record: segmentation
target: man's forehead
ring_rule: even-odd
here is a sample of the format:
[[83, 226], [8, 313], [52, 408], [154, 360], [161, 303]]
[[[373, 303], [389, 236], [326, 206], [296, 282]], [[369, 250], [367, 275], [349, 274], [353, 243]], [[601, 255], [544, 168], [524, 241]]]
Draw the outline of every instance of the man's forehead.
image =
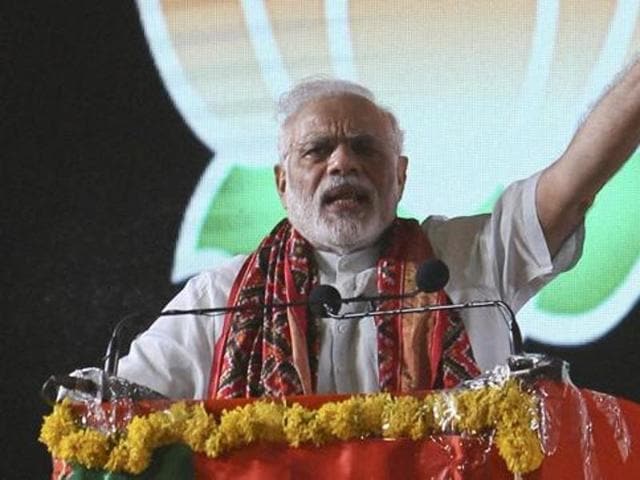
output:
[[308, 138], [339, 136], [346, 136], [350, 137], [359, 136], [379, 137], [388, 133], [389, 127], [388, 120], [381, 110], [366, 98], [354, 95], [343, 95], [334, 97], [323, 98], [311, 101], [302, 107], [290, 120], [288, 127], [298, 141], [304, 141]]

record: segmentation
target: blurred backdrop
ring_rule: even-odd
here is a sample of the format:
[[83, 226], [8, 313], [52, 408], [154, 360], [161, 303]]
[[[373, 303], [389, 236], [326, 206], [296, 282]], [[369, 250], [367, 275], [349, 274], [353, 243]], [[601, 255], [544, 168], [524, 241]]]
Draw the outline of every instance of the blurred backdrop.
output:
[[[430, 214], [459, 215], [487, 211], [505, 186], [544, 167], [561, 153], [583, 115], [616, 72], [640, 49], [639, 1], [397, 2], [369, 1], [142, 1], [134, 2], [75, 1], [41, 7], [7, 6], [0, 18], [0, 59], [3, 66], [2, 167], [4, 264], [2, 292], [5, 330], [0, 339], [3, 372], [4, 478], [44, 478], [49, 468], [46, 452], [36, 441], [41, 416], [49, 411], [37, 392], [48, 375], [100, 363], [112, 328], [121, 317], [135, 311], [140, 326], [150, 321], [187, 278], [233, 254], [250, 250], [283, 214], [272, 186], [271, 167], [276, 158], [274, 104], [281, 92], [301, 78], [320, 74], [362, 81], [397, 115], [405, 132], [411, 171], [400, 213], [421, 219]], [[571, 362], [572, 376], [576, 384], [640, 401], [638, 334], [640, 283], [640, 159], [634, 158], [600, 195], [587, 220], [585, 254], [578, 267], [549, 286], [519, 314], [528, 350], [550, 352]]]

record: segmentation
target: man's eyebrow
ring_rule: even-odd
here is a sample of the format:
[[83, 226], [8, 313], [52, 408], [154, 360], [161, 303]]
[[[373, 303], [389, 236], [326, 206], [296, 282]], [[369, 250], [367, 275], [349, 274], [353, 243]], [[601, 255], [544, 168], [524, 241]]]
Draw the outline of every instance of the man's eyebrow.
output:
[[370, 133], [362, 132], [364, 133], [356, 133], [352, 135], [347, 135], [347, 138], [351, 141], [365, 141], [373, 143], [377, 143], [382, 141], [382, 139], [378, 136], [374, 135]]
[[315, 144], [321, 143], [325, 143], [333, 141], [333, 136], [324, 134], [310, 134], [300, 139], [297, 143], [299, 145], [303, 145], [312, 143]]
[[293, 148], [299, 151], [303, 151], [309, 148], [323, 147], [330, 144], [334, 141], [330, 136], [326, 135], [308, 135], [292, 144], [292, 148]]
[[311, 133], [299, 140], [295, 145], [321, 144], [333, 142], [337, 139], [341, 141], [347, 140], [348, 141], [363, 141], [377, 143], [383, 141], [379, 137], [373, 134], [365, 132], [351, 132], [344, 135], [337, 136], [328, 134], [315, 134]]

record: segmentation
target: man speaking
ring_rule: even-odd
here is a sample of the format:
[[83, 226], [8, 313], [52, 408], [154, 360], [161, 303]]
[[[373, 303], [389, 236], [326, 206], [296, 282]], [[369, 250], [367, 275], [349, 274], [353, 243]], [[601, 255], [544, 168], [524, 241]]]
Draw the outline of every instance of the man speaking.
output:
[[[393, 114], [375, 103], [374, 95], [360, 85], [340, 80], [312, 80], [297, 85], [280, 100], [279, 162], [275, 167], [276, 186], [287, 215], [249, 256], [240, 256], [193, 278], [166, 308], [189, 309], [245, 305], [258, 307], [230, 311], [220, 318], [198, 315], [160, 318], [132, 344], [129, 355], [121, 360], [119, 375], [173, 398], [220, 398], [412, 390], [452, 386], [504, 361], [509, 353], [509, 331], [502, 319], [486, 310], [467, 311], [463, 317], [452, 311], [367, 316], [351, 320], [313, 317], [305, 305], [311, 289], [320, 283], [334, 286], [344, 298], [382, 296], [372, 307], [383, 312], [403, 306], [501, 299], [517, 310], [557, 274], [573, 266], [581, 254], [584, 215], [599, 190], [633, 152], [640, 139], [640, 64], [634, 64], [593, 109], [562, 156], [545, 170], [510, 186], [497, 202], [491, 214], [449, 219], [431, 216], [423, 222], [396, 218], [396, 210], [405, 185], [408, 160], [402, 153], [403, 134]], [[450, 280], [443, 290], [403, 300], [394, 297], [415, 290], [415, 271], [420, 264], [431, 257], [441, 258], [450, 268]], [[344, 305], [342, 311], [356, 312], [369, 308], [365, 302]], [[286, 308], [259, 308], [282, 303], [295, 304]]]

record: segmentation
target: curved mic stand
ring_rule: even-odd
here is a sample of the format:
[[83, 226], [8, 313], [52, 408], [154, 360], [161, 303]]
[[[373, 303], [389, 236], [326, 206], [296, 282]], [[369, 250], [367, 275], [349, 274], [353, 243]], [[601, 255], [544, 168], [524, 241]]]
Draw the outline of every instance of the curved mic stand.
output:
[[69, 374], [53, 374], [43, 384], [40, 393], [45, 402], [51, 405], [63, 398], [69, 398], [73, 401], [83, 402], [102, 401], [110, 401], [123, 398], [135, 401], [151, 399], [165, 399], [163, 395], [147, 387], [129, 381], [117, 376], [121, 349], [123, 341], [122, 337], [127, 328], [131, 328], [131, 321], [137, 317], [142, 316], [144, 312], [134, 312], [123, 317], [113, 328], [104, 358], [104, 365], [103, 369], [92, 367], [79, 369]]
[[[507, 360], [508, 375], [533, 380], [540, 378], [550, 379], [560, 382], [570, 381], [569, 370], [569, 365], [566, 361], [542, 354], [524, 353], [522, 336], [513, 311], [507, 303], [501, 300], [488, 300], [444, 305], [427, 305], [419, 307], [393, 309], [382, 311], [369, 310], [364, 312], [339, 314], [335, 312], [337, 305], [323, 304], [323, 316], [339, 320], [357, 319], [369, 316], [380, 316], [392, 314], [420, 313], [429, 311], [450, 310], [458, 310], [470, 308], [483, 308], [492, 307], [500, 309], [502, 316], [509, 331], [510, 349], [511, 354]], [[467, 382], [482, 382], [485, 375]], [[489, 373], [486, 378], [493, 379], [493, 374]]]
[[509, 305], [501, 300], [488, 300], [486, 301], [475, 301], [463, 303], [442, 305], [427, 305], [419, 307], [401, 308], [381, 311], [371, 310], [363, 312], [339, 314], [334, 312], [335, 308], [330, 304], [323, 304], [325, 316], [339, 320], [357, 319], [369, 316], [381, 316], [393, 314], [398, 314], [421, 313], [430, 311], [453, 310], [460, 310], [472, 308], [484, 308], [491, 307], [500, 309], [503, 314], [502, 316], [509, 331], [509, 335], [510, 351], [511, 355], [522, 355], [523, 353], [521, 332], [515, 318], [515, 314]]
[[122, 344], [122, 334], [125, 328], [129, 327], [131, 320], [142, 314], [139, 312], [133, 312], [123, 317], [116, 325], [113, 329], [104, 358], [104, 372], [109, 376], [117, 376], [118, 366]]
[[569, 363], [563, 360], [544, 354], [525, 353], [527, 354], [513, 355], [508, 358], [507, 363], [511, 375], [515, 377], [523, 377], [529, 380], [546, 379], [566, 383], [570, 381], [569, 368]]

